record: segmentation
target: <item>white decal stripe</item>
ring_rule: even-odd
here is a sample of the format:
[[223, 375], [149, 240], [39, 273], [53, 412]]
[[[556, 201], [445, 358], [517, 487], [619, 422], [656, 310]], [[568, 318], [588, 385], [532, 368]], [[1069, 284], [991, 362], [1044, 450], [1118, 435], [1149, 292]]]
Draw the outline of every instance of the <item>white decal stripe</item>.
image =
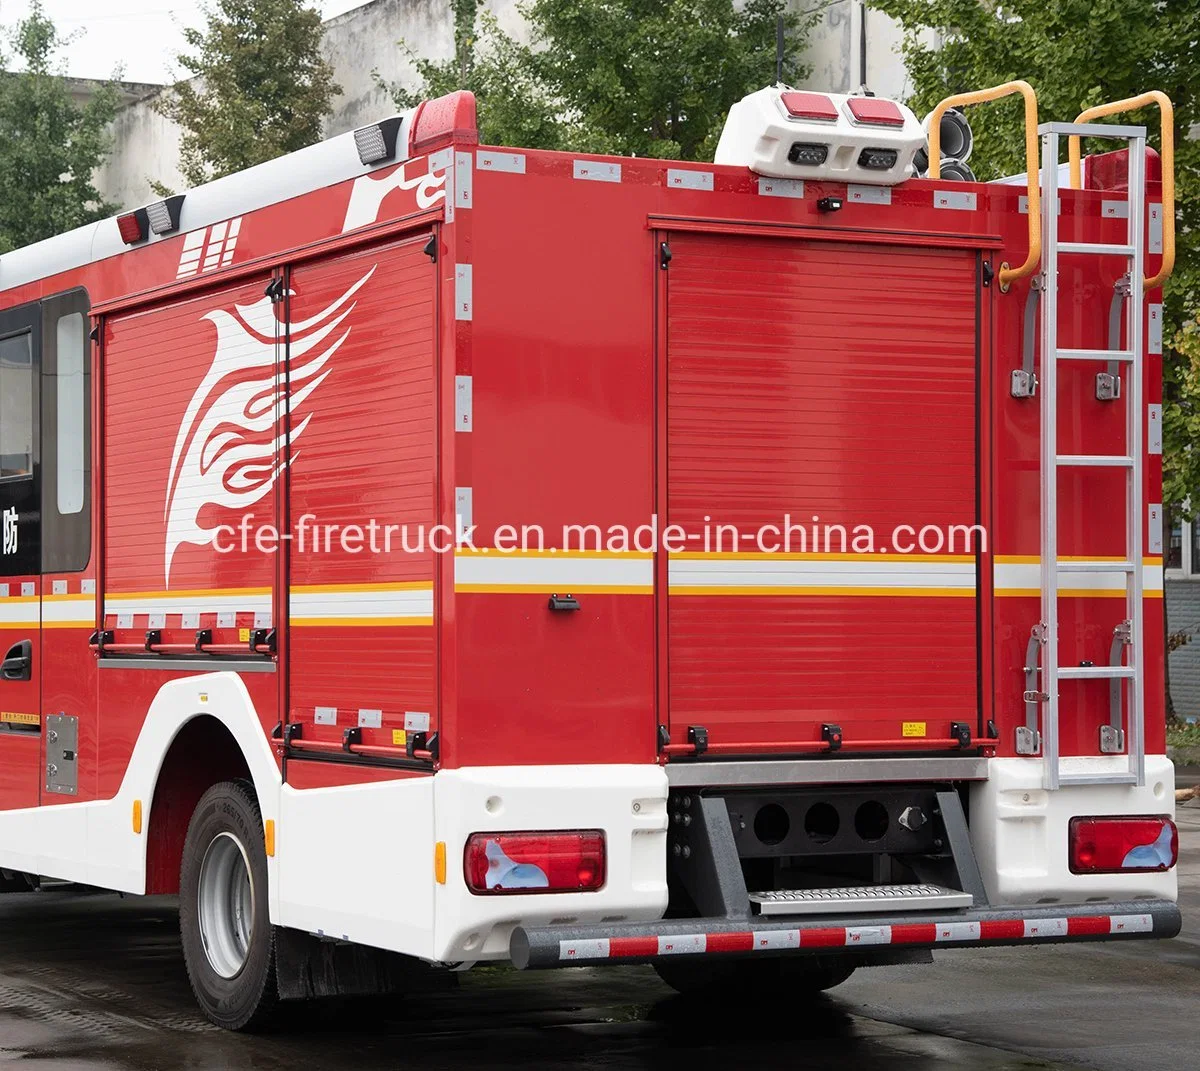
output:
[[757, 931], [752, 934], [754, 947], [756, 950], [793, 949], [800, 947], [800, 930], [787, 930]]
[[41, 616], [43, 624], [50, 625], [77, 624], [82, 625], [94, 624], [96, 615], [96, 601], [94, 595], [69, 595], [67, 596], [51, 596], [44, 599], [41, 608]]
[[609, 958], [610, 951], [610, 943], [608, 939], [587, 939], [575, 941], [560, 941], [560, 961], [577, 961], [601, 959]]
[[883, 945], [890, 944], [892, 939], [892, 930], [890, 926], [875, 926], [873, 927], [847, 927], [846, 932], [846, 945]]
[[937, 924], [935, 939], [938, 942], [951, 941], [955, 942], [980, 940], [981, 934], [981, 925], [977, 922], [953, 922]]
[[[998, 595], [1014, 592], [1039, 592], [1041, 583], [1040, 565], [1035, 562], [1008, 563], [998, 562], [994, 566], [994, 585]], [[1126, 586], [1125, 573], [1119, 570], [1108, 572], [1072, 572], [1060, 574], [1058, 582], [1059, 591], [1079, 591], [1114, 592], [1124, 593]], [[1143, 587], [1146, 592], [1161, 592], [1163, 588], [1163, 569], [1161, 565], [1143, 564]]]
[[335, 618], [430, 618], [433, 614], [433, 589], [430, 585], [422, 588], [386, 591], [311, 592], [293, 590], [290, 600], [290, 612], [292, 620]]
[[975, 563], [921, 558], [910, 561], [882, 560], [865, 555], [859, 560], [790, 559], [765, 554], [748, 558], [736, 558], [713, 554], [712, 559], [697, 558], [671, 559], [669, 566], [669, 580], [672, 591], [677, 589], [855, 587], [876, 588], [943, 588], [969, 593], [975, 590]]
[[687, 954], [697, 954], [707, 952], [707, 936], [703, 934], [684, 934], [680, 935], [660, 936], [658, 940], [658, 955]]
[[654, 583], [654, 564], [652, 556], [631, 554], [627, 556], [600, 557], [564, 554], [551, 557], [547, 555], [484, 555], [476, 553], [455, 556], [455, 583], [458, 590], [485, 588], [491, 590], [534, 588], [562, 589], [563, 594], [573, 590], [600, 587], [640, 590], [650, 594]]
[[180, 596], [167, 593], [142, 595], [105, 594], [104, 609], [106, 615], [249, 613], [270, 612], [272, 608], [272, 598], [269, 592], [248, 594], [214, 592]]
[[1028, 938], [1049, 938], [1066, 936], [1068, 931], [1068, 918], [1048, 918], [1024, 921], [1024, 935]]
[[1151, 915], [1140, 914], [1142, 915], [1123, 915], [1110, 917], [1110, 933], [1148, 933], [1153, 932], [1153, 920]]

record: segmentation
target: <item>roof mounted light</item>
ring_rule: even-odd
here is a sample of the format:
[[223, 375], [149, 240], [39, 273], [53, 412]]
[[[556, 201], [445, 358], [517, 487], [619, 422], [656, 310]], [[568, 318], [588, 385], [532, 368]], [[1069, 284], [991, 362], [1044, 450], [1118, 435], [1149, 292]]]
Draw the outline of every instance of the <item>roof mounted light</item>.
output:
[[852, 121], [856, 124], [900, 128], [905, 126], [905, 116], [895, 101], [874, 97], [849, 97], [845, 103]]
[[168, 234], [179, 229], [182, 206], [186, 195], [176, 195], [147, 206], [146, 211], [150, 229], [156, 235]]
[[149, 234], [149, 227], [148, 214], [146, 208], [140, 208], [117, 217], [117, 223], [120, 235], [124, 243], [128, 245], [133, 245], [145, 240]]
[[839, 116], [836, 107], [828, 95], [819, 93], [802, 91], [788, 91], [782, 93], [780, 99], [789, 117], [796, 119], [803, 119], [832, 122], [836, 122]]
[[404, 118], [396, 116], [386, 119], [380, 122], [354, 131], [354, 138], [360, 161], [365, 165], [372, 165], [396, 159], [398, 138]]

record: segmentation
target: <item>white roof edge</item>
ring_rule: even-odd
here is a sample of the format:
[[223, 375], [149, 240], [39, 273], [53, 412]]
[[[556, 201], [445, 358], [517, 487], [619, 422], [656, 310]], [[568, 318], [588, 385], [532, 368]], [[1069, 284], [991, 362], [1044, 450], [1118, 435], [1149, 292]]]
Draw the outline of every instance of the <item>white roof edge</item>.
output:
[[179, 229], [162, 236], [151, 234], [149, 240], [132, 247], [125, 244], [120, 236], [115, 216], [0, 255], [0, 293], [126, 252], [177, 238], [185, 233], [402, 162], [406, 155], [413, 111], [405, 112], [397, 140], [397, 159], [374, 165], [363, 165], [359, 159], [352, 131], [187, 191], [181, 212]]

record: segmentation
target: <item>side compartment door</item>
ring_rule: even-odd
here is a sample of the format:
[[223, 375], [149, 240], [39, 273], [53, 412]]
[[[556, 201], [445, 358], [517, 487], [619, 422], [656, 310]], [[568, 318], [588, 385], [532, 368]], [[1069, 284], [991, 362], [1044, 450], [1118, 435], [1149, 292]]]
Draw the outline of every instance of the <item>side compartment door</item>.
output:
[[436, 733], [434, 605], [434, 556], [427, 541], [436, 515], [435, 267], [424, 251], [429, 232], [411, 239], [297, 267], [289, 276], [289, 508], [289, 721], [299, 735], [295, 757], [332, 759], [345, 762], [403, 764], [411, 735]]
[[34, 304], [0, 314], [0, 580], [0, 773], [0, 811], [31, 807], [39, 804], [41, 777], [40, 684], [41, 630], [39, 582], [41, 545], [39, 432], [38, 423], [41, 334], [41, 306]]

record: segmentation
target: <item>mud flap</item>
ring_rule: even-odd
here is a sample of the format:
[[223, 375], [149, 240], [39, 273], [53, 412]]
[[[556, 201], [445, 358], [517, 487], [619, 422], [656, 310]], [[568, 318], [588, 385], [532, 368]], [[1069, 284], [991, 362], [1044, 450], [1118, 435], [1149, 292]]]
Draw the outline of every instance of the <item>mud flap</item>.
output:
[[447, 971], [436, 969], [418, 960], [399, 954], [369, 947], [322, 939], [295, 929], [275, 927], [276, 967], [279, 998], [286, 1001], [345, 996], [350, 997], [399, 994], [416, 990], [427, 991], [436, 988], [453, 988], [458, 980]]

